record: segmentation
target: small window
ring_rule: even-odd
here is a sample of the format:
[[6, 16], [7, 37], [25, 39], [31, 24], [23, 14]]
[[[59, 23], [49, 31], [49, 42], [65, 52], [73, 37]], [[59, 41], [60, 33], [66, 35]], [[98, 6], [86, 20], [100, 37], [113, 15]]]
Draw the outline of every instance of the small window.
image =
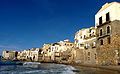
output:
[[92, 45], [92, 47], [96, 47], [96, 42], [93, 42]]
[[92, 30], [93, 29], [89, 29], [90, 34]]
[[82, 39], [82, 36], [80, 36], [80, 39]]
[[102, 17], [100, 17], [99, 20], [99, 25], [103, 24], [102, 23]]
[[95, 59], [97, 59], [97, 55], [95, 53]]
[[6, 51], [7, 54], [9, 51]]
[[108, 44], [112, 43], [111, 42], [111, 38], [109, 37], [106, 39], [108, 40]]
[[90, 61], [90, 57], [88, 57], [89, 62]]
[[85, 34], [84, 37], [85, 38], [86, 38]]
[[103, 45], [103, 40], [100, 40], [100, 45]]
[[107, 34], [110, 33], [110, 26], [108, 26], [107, 29]]
[[81, 38], [82, 40], [82, 35]]
[[106, 15], [106, 21], [110, 21], [109, 11]]
[[90, 37], [93, 35], [89, 34]]
[[90, 56], [90, 52], [88, 52], [88, 56]]
[[80, 44], [81, 47], [85, 46], [83, 45], [85, 44]]
[[100, 29], [100, 36], [102, 36], [102, 29]]

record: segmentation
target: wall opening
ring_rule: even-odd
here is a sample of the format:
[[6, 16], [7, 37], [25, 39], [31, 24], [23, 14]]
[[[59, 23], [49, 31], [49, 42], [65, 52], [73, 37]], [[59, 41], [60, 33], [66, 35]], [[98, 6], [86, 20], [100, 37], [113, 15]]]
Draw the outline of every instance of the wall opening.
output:
[[103, 40], [100, 40], [100, 45], [103, 45]]
[[109, 11], [106, 15], [106, 21], [110, 21], [110, 18]]
[[100, 17], [99, 20], [99, 25], [103, 24], [102, 23], [102, 17]]

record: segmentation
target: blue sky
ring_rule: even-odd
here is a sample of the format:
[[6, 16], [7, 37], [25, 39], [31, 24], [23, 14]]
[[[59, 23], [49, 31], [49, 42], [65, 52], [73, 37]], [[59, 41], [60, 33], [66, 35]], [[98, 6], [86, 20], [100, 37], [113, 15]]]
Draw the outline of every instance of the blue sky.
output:
[[[116, 1], [114, 0], [0, 0], [0, 51], [2, 51], [4, 49], [13, 50], [13, 49], [17, 50], [21, 50], [34, 47], [40, 47], [45, 43], [53, 43], [62, 40], [66, 39], [70, 39], [70, 41], [74, 41], [74, 36], [75, 32], [82, 28], [90, 27], [95, 25], [94, 22], [94, 16], [96, 13], [101, 7], [101, 6], [107, 2]], [[118, 1], [120, 0], [115, 0]]]

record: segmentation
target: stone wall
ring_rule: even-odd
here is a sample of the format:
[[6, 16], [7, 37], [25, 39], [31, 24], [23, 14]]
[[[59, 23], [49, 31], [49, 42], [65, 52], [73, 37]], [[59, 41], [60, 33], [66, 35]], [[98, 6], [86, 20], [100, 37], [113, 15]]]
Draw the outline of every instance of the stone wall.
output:
[[[119, 60], [118, 62], [120, 55], [119, 57], [119, 53], [118, 53], [120, 49], [120, 21], [116, 21], [118, 20], [111, 22], [106, 24], [102, 26], [97, 28], [98, 41], [97, 42], [97, 64], [102, 65], [118, 65]], [[109, 25], [111, 29], [111, 30], [109, 34], [106, 33], [106, 27]], [[103, 31], [103, 36], [99, 36], [99, 31], [102, 27]], [[103, 40], [103, 45], [100, 44], [100, 40]], [[110, 37], [110, 45], [108, 42], [108, 37]]]

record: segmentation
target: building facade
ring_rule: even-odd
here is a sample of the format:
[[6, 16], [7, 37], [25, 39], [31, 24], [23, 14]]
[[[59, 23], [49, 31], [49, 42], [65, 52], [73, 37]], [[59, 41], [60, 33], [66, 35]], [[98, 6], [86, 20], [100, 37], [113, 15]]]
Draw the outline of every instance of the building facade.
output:
[[97, 64], [102, 65], [118, 65], [120, 62], [120, 54], [119, 56], [120, 52], [120, 3], [116, 2], [110, 2], [112, 3], [107, 3], [104, 5], [102, 7], [97, 13], [95, 16], [95, 25], [96, 23], [95, 27], [97, 28]]
[[17, 53], [18, 55], [17, 51], [3, 51], [2, 56], [4, 59], [9, 60], [13, 60], [17, 58]]
[[96, 54], [97, 56], [96, 49], [96, 39], [97, 41], [96, 32], [96, 28], [94, 27], [90, 27], [92, 28], [88, 28], [80, 30], [77, 32], [76, 31], [75, 38], [75, 49], [74, 54], [76, 63], [89, 64], [95, 64], [96, 62]]

